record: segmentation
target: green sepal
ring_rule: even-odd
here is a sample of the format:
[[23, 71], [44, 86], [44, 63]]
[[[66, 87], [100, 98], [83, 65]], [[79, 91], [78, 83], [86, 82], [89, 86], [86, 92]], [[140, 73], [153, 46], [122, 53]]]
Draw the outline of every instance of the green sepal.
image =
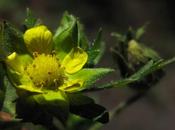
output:
[[89, 42], [85, 34], [84, 30], [84, 26], [78, 21], [77, 20], [78, 30], [78, 40], [77, 45], [81, 48], [85, 50], [87, 50], [89, 47]]
[[77, 18], [72, 15], [68, 14], [66, 11], [62, 18], [61, 23], [56, 32], [53, 38], [54, 39], [55, 49], [56, 53], [58, 58], [62, 60], [70, 51], [73, 47], [81, 47], [83, 49], [87, 49], [88, 47], [88, 41], [83, 31], [83, 27], [80, 23]]
[[103, 54], [104, 54], [105, 48], [105, 44], [102, 40], [102, 29], [100, 29], [98, 33], [96, 38], [92, 44], [90, 48], [89, 46], [88, 52], [87, 50], [89, 58], [88, 61], [87, 65], [89, 66], [93, 66], [97, 64], [100, 60]]
[[144, 33], [145, 33], [146, 29], [146, 28], [148, 25], [148, 23], [145, 24], [137, 29], [135, 33], [135, 38], [136, 40], [140, 40]]
[[70, 112], [74, 114], [78, 115], [82, 117], [103, 123], [107, 123], [109, 120], [109, 115], [105, 108], [95, 103], [94, 100], [88, 97], [81, 94], [73, 93], [75, 94], [71, 93], [73, 94], [68, 93], [67, 96], [69, 100], [70, 106]]
[[77, 87], [74, 91], [81, 91], [86, 89], [90, 89], [90, 88], [95, 82], [103, 77], [108, 74], [114, 71], [113, 69], [101, 68], [97, 68], [95, 69], [83, 69], [72, 75], [69, 75], [69, 79], [73, 81], [73, 80], [77, 80], [77, 79], [81, 81], [84, 81], [83, 85], [81, 87]]
[[145, 54], [143, 54], [146, 58], [154, 60], [162, 59], [161, 58], [157, 52], [152, 49], [145, 46], [141, 44], [140, 45], [143, 49], [144, 50], [143, 53]]
[[26, 30], [33, 27], [38, 25], [41, 24], [41, 21], [34, 16], [32, 12], [28, 7], [26, 10], [26, 17], [24, 21], [25, 30]]
[[21, 32], [15, 28], [10, 24], [5, 21], [0, 23], [0, 60], [4, 60], [7, 56], [14, 52], [20, 53], [18, 54], [24, 53], [26, 52], [26, 48], [24, 44], [23, 37], [23, 36], [22, 32]]
[[61, 21], [60, 25], [56, 31], [56, 32], [53, 38], [55, 46], [55, 50], [58, 58], [62, 60], [66, 54], [70, 52], [70, 51], [74, 46], [74, 44], [78, 44], [73, 42], [78, 40], [78, 39], [74, 37], [78, 37], [76, 36], [78, 31], [77, 30], [77, 22], [76, 18], [72, 15], [70, 15], [66, 12], [65, 12], [61, 20]]

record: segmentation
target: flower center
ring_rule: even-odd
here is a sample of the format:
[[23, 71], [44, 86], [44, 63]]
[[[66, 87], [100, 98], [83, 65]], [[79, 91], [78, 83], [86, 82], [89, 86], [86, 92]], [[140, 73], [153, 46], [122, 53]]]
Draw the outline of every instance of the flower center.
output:
[[36, 55], [32, 63], [26, 67], [26, 71], [29, 76], [33, 82], [36, 87], [42, 88], [55, 89], [57, 88], [64, 83], [65, 76], [64, 71], [64, 69], [61, 65], [59, 61], [56, 57], [55, 55], [37, 54], [39, 55]]

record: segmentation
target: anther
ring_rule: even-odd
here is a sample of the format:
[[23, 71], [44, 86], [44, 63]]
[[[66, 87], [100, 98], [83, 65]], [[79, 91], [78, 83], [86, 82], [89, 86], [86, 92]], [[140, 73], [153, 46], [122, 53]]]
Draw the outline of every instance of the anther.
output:
[[47, 73], [50, 75], [53, 73], [49, 72]]
[[58, 86], [59, 80], [58, 79], [54, 79], [54, 83], [55, 87]]
[[24, 70], [27, 70], [27, 67], [25, 65]]
[[36, 68], [36, 66], [37, 65], [33, 64], [33, 68]]
[[52, 56], [55, 56], [56, 55], [56, 51], [54, 49], [51, 53]]
[[35, 58], [38, 57], [39, 53], [38, 55], [38, 52], [33, 52], [33, 55]]

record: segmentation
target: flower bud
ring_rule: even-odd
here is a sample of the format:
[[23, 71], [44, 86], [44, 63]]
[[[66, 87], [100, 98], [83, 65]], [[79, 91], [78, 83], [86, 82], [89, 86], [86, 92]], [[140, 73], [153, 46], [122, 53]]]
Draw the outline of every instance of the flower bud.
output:
[[29, 52], [32, 53], [36, 52], [42, 54], [40, 53], [44, 53], [47, 54], [51, 52], [53, 44], [52, 33], [48, 30], [46, 26], [42, 25], [28, 29], [24, 34], [24, 41]]

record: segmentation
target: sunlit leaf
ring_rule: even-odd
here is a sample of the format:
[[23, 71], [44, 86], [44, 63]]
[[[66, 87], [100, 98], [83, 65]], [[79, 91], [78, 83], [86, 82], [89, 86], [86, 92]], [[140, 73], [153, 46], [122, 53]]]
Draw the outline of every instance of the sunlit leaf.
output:
[[99, 68], [95, 68], [97, 69], [83, 69], [73, 75], [71, 75], [68, 77], [72, 80], [74, 80], [78, 79], [82, 81], [84, 81], [82, 87], [81, 85], [77, 87], [75, 86], [71, 86], [76, 88], [74, 90], [75, 92], [84, 90], [89, 89], [90, 89], [95, 82], [103, 77], [108, 74], [114, 71], [113, 69]]

